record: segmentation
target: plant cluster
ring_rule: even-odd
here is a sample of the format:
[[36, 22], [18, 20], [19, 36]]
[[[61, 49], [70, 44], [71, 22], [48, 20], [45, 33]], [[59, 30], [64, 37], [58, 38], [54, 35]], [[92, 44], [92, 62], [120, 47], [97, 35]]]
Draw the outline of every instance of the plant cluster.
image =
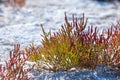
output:
[[20, 50], [20, 45], [18, 44], [14, 46], [14, 50], [12, 51], [10, 51], [10, 57], [9, 61], [4, 62], [7, 64], [3, 67], [4, 66], [0, 65], [0, 79], [5, 80], [29, 80], [32, 78], [29, 78], [27, 74], [33, 67], [29, 69], [24, 69], [25, 62], [29, 60], [36, 62], [38, 68], [41, 67], [44, 69], [46, 69], [56, 72], [54, 71], [65, 70], [70, 70], [71, 68], [75, 68], [77, 69], [82, 68], [93, 69], [99, 64], [103, 64], [107, 66], [110, 66], [120, 68], [120, 25], [119, 20], [117, 24], [118, 25], [114, 25], [106, 31], [103, 30], [103, 31], [100, 35], [97, 29], [97, 27], [93, 27], [91, 26], [87, 28], [87, 30], [86, 32], [87, 19], [84, 18], [84, 13], [83, 16], [80, 18], [78, 18], [73, 15], [72, 17], [72, 21], [68, 21], [68, 19], [65, 12], [65, 24], [62, 25], [58, 32], [54, 32], [53, 34], [50, 32], [46, 33], [42, 25], [41, 26], [43, 33], [43, 35], [41, 35], [43, 38], [41, 42], [42, 44], [42, 46], [38, 46], [37, 48], [33, 45], [32, 44], [30, 48], [25, 48], [24, 50]]
[[55, 71], [64, 70], [68, 70], [74, 67], [77, 68], [89, 68], [93, 69], [99, 64], [103, 64], [113, 66], [120, 67], [120, 50], [119, 45], [116, 44], [120, 43], [120, 38], [119, 29], [120, 25], [117, 25], [107, 30], [109, 31], [103, 31], [103, 33], [102, 34], [98, 34], [98, 32], [97, 28], [89, 27], [87, 31], [85, 31], [85, 30], [87, 23], [87, 19], [84, 18], [84, 14], [81, 18], [78, 18], [73, 15], [72, 20], [70, 23], [65, 13], [65, 24], [62, 25], [60, 30], [58, 32], [54, 32], [53, 34], [50, 32], [46, 33], [42, 25], [41, 24], [43, 33], [42, 38], [43, 36], [43, 38], [41, 42], [42, 44], [43, 45], [35, 49], [33, 47], [34, 51], [30, 59], [32, 61], [38, 62], [37, 63], [39, 67], [43, 64], [40, 64], [41, 61], [46, 63], [46, 64], [49, 68], [49, 70]]
[[25, 63], [28, 59], [30, 57], [30, 53], [29, 55], [26, 55], [25, 51], [20, 51], [20, 45], [18, 44], [16, 45], [14, 45], [14, 50], [12, 51], [10, 51], [10, 60], [8, 61], [6, 61], [6, 65], [3, 67], [4, 66], [0, 65], [0, 76], [1, 80], [31, 80], [31, 78], [29, 78], [27, 74], [32, 68], [28, 69], [24, 69], [23, 66], [24, 68]]

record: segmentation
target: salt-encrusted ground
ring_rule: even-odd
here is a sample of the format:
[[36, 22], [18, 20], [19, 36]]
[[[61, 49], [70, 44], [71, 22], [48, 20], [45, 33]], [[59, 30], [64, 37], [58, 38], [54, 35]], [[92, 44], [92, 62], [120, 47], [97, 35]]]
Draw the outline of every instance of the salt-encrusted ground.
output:
[[95, 68], [97, 69], [93, 71], [94, 70], [79, 70], [68, 72], [61, 71], [53, 73], [54, 72], [49, 72], [45, 71], [45, 72], [38, 70], [33, 70], [32, 72], [33, 78], [31, 79], [36, 80], [120, 80], [120, 69], [116, 69], [111, 67], [108, 67], [103, 65], [99, 65]]
[[[60, 27], [63, 22], [64, 24], [64, 12], [68, 12], [67, 13], [69, 20], [71, 20], [71, 15], [74, 14], [77, 16], [82, 15], [82, 13], [85, 13], [85, 15], [88, 19], [88, 25], [98, 26], [98, 29], [101, 30], [101, 28], [105, 28], [109, 27], [112, 23], [113, 22], [120, 18], [120, 3], [116, 2], [100, 2], [89, 0], [25, 0], [27, 1], [25, 7], [20, 10], [16, 10], [15, 8], [9, 7], [4, 6], [6, 5], [0, 4], [0, 60], [2, 61], [8, 59], [8, 52], [13, 49], [13, 45], [17, 43], [20, 43], [22, 48], [26, 47], [27, 46], [33, 42], [37, 45], [40, 45], [40, 39], [41, 41], [40, 34], [42, 33], [41, 31], [40, 24], [43, 24], [46, 31], [50, 30], [50, 28], [53, 32], [58, 30]], [[101, 72], [97, 71], [101, 74], [99, 76], [96, 72], [89, 70], [85, 71], [69, 72], [66, 72], [48, 73], [49, 72], [44, 73], [42, 72], [34, 78], [38, 79], [47, 80], [92, 80], [119, 80], [120, 78], [120, 77], [115, 77], [102, 75], [103, 72]], [[38, 76], [39, 78], [36, 77]]]

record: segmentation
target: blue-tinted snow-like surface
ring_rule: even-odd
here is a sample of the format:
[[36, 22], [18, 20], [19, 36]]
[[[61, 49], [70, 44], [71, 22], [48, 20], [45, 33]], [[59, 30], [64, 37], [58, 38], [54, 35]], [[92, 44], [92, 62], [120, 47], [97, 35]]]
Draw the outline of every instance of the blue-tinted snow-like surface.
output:
[[41, 72], [38, 70], [34, 70], [33, 73], [34, 71], [33, 76], [35, 76], [31, 79], [36, 80], [120, 80], [120, 70], [119, 69], [115, 69], [111, 67], [109, 67], [102, 65], [98, 65], [95, 71], [91, 70], [82, 70], [78, 71], [68, 72], [61, 71], [53, 73], [54, 72]]

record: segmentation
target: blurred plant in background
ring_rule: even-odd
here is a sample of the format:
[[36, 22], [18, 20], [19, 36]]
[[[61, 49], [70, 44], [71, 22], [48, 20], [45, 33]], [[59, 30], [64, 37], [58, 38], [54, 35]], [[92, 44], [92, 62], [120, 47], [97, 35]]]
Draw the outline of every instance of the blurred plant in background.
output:
[[18, 44], [14, 46], [14, 50], [12, 51], [10, 51], [10, 60], [5, 62], [7, 64], [4, 66], [0, 65], [0, 76], [1, 80], [31, 80], [31, 78], [29, 78], [27, 74], [32, 68], [26, 69], [23, 68], [25, 64], [25, 63], [28, 59], [30, 55], [26, 55], [25, 53], [26, 52], [21, 50], [20, 52], [20, 45]]

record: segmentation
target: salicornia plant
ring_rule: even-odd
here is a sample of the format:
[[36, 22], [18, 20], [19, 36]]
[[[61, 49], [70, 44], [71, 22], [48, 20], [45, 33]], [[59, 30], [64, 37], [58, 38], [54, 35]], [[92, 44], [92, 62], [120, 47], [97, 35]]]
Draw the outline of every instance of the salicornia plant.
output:
[[[78, 18], [73, 15], [72, 21], [70, 23], [65, 13], [65, 24], [62, 25], [58, 32], [54, 32], [53, 34], [50, 32], [46, 33], [42, 25], [41, 24], [43, 33], [42, 37], [43, 37], [42, 42], [41, 40], [42, 46], [36, 49], [33, 47], [34, 52], [33, 53], [31, 57], [31, 60], [37, 62], [38, 66], [42, 66], [41, 62], [43, 62], [50, 68], [48, 69], [53, 71], [64, 70], [68, 70], [74, 67], [77, 68], [89, 68], [93, 69], [99, 64], [112, 65], [113, 67], [116, 61], [117, 66], [119, 66], [120, 65], [119, 60], [120, 57], [119, 50], [115, 50], [120, 48], [116, 45], [116, 40], [117, 42], [118, 38], [116, 38], [119, 33], [117, 32], [119, 31], [118, 29], [114, 27], [109, 29], [101, 34], [98, 34], [98, 31], [96, 27], [88, 27], [86, 32], [85, 30], [87, 23], [87, 19], [84, 18], [84, 14], [81, 18]], [[116, 58], [117, 60], [117, 61], [115, 60]], [[119, 27], [118, 25], [117, 27]]]

